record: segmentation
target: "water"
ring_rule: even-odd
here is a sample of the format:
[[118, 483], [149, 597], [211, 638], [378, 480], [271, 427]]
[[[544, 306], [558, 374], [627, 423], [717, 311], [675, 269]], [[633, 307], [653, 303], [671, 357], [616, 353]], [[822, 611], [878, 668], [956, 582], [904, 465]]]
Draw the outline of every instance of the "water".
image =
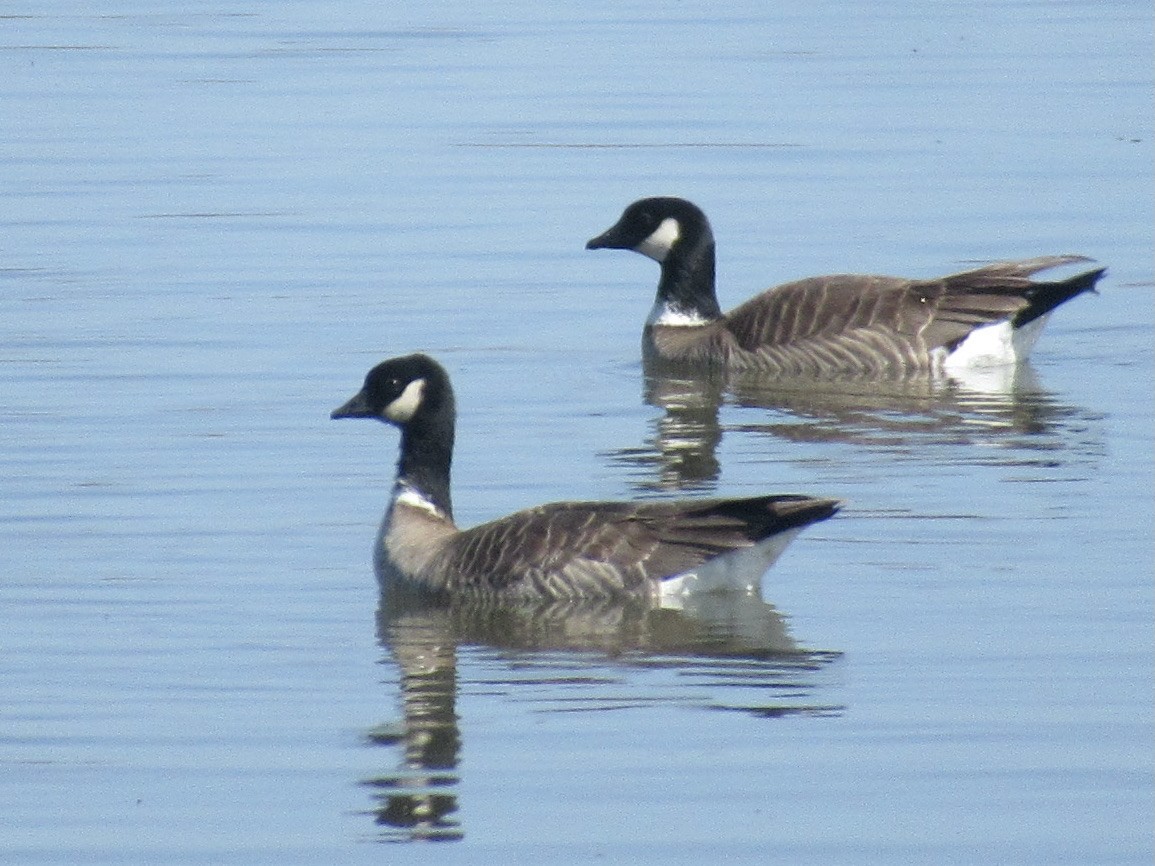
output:
[[[26, 3], [0, 16], [2, 388], [2, 535], [0, 852], [11, 862], [461, 862], [1146, 863], [1151, 860], [1151, 10], [1138, 2], [1005, 3], [690, 7], [281, 3], [197, 6], [144, 1], [87, 13], [57, 2]], [[621, 610], [379, 611], [368, 550], [391, 480], [395, 433], [327, 420], [375, 361], [422, 348], [448, 365], [460, 396], [454, 503], [464, 525], [549, 499], [794, 491], [849, 499], [845, 513], [803, 534], [767, 577], [766, 604], [685, 614]], [[930, 276], [991, 259], [1080, 251], [1110, 266], [1099, 297], [1080, 298], [1054, 317], [1029, 369], [1001, 388], [834, 390], [647, 380], [639, 364], [639, 332], [658, 274], [642, 257], [582, 250], [631, 199], [676, 193], [701, 203], [715, 224], [723, 307], [777, 281], [840, 270]]]

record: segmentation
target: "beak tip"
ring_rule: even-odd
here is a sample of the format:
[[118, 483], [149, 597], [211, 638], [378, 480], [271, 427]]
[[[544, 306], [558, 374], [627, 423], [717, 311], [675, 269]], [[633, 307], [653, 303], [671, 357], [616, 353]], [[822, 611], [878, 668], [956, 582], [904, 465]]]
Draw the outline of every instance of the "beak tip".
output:
[[356, 418], [367, 417], [370, 415], [363, 393], [359, 393], [348, 401], [335, 409], [330, 414], [330, 420], [336, 420], [350, 418]]

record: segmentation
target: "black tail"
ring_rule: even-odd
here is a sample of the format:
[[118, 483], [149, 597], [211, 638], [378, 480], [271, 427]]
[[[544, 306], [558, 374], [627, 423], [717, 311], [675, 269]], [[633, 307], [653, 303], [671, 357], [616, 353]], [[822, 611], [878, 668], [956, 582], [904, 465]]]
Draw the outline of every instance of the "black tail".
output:
[[1040, 282], [1033, 285], [1027, 295], [1028, 305], [1017, 313], [1012, 322], [1013, 328], [1019, 328], [1048, 313], [1069, 300], [1085, 292], [1094, 292], [1096, 283], [1105, 274], [1106, 268], [1101, 268], [1080, 274], [1065, 280], [1054, 282]]

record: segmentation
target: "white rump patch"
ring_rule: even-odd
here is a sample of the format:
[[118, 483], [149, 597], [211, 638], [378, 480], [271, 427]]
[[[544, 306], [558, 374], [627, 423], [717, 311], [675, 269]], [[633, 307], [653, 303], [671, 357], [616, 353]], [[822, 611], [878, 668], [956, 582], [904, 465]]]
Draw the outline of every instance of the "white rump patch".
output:
[[384, 417], [394, 422], [401, 423], [407, 422], [413, 415], [421, 404], [424, 395], [425, 379], [420, 378], [414, 380], [407, 385], [401, 394], [386, 406], [383, 411]]
[[695, 311], [689, 312], [671, 307], [668, 302], [658, 299], [647, 317], [645, 324], [649, 326], [691, 327], [707, 325], [712, 321], [704, 317]]
[[681, 609], [687, 596], [713, 592], [729, 592], [761, 595], [762, 577], [804, 527], [797, 527], [774, 535], [754, 545], [725, 553], [710, 560], [693, 570], [662, 581], [660, 588], [660, 607]]
[[950, 380], [975, 395], [985, 395], [1008, 399], [1023, 377], [1024, 368], [1016, 364], [995, 364], [982, 366], [975, 365], [953, 368], [946, 374]]
[[659, 225], [652, 234], [637, 245], [634, 250], [660, 263], [666, 258], [673, 246], [680, 239], [680, 224], [674, 217], [666, 217]]
[[1037, 318], [1021, 328], [1013, 328], [1008, 320], [977, 328], [971, 332], [963, 342], [943, 360], [943, 369], [948, 372], [967, 367], [977, 367], [1013, 364], [1026, 359], [1045, 326], [1049, 313]]

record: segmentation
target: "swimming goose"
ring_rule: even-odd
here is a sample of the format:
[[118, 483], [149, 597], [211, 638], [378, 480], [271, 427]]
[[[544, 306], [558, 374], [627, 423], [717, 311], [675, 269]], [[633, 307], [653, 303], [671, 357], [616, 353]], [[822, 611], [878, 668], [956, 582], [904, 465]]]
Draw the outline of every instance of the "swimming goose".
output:
[[586, 249], [631, 249], [661, 263], [656, 301], [644, 328], [643, 347], [647, 360], [755, 371], [776, 375], [878, 374], [917, 371], [947, 372], [968, 367], [1010, 363], [1025, 359], [1053, 309], [1076, 296], [1092, 290], [1106, 269], [1091, 270], [1057, 282], [1033, 282], [1028, 278], [1036, 272], [1089, 259], [1074, 254], [1003, 262], [936, 279], [920, 280], [884, 276], [838, 275], [809, 278], [777, 286], [723, 315], [715, 295], [715, 241], [706, 215], [690, 201], [671, 197], [642, 198], [628, 206], [616, 224], [586, 244]]
[[399, 582], [436, 595], [512, 599], [642, 598], [667, 603], [689, 593], [719, 589], [757, 590], [764, 572], [804, 526], [833, 516], [840, 502], [797, 495], [771, 495], [752, 498], [649, 502], [560, 502], [530, 508], [470, 529], [459, 530], [452, 519], [450, 475], [455, 428], [455, 401], [448, 373], [435, 361], [422, 353], [386, 360], [368, 372], [361, 391], [332, 413], [331, 418], [372, 418], [395, 425], [401, 429], [400, 459], [392, 499], [381, 526], [374, 556], [382, 586]]

